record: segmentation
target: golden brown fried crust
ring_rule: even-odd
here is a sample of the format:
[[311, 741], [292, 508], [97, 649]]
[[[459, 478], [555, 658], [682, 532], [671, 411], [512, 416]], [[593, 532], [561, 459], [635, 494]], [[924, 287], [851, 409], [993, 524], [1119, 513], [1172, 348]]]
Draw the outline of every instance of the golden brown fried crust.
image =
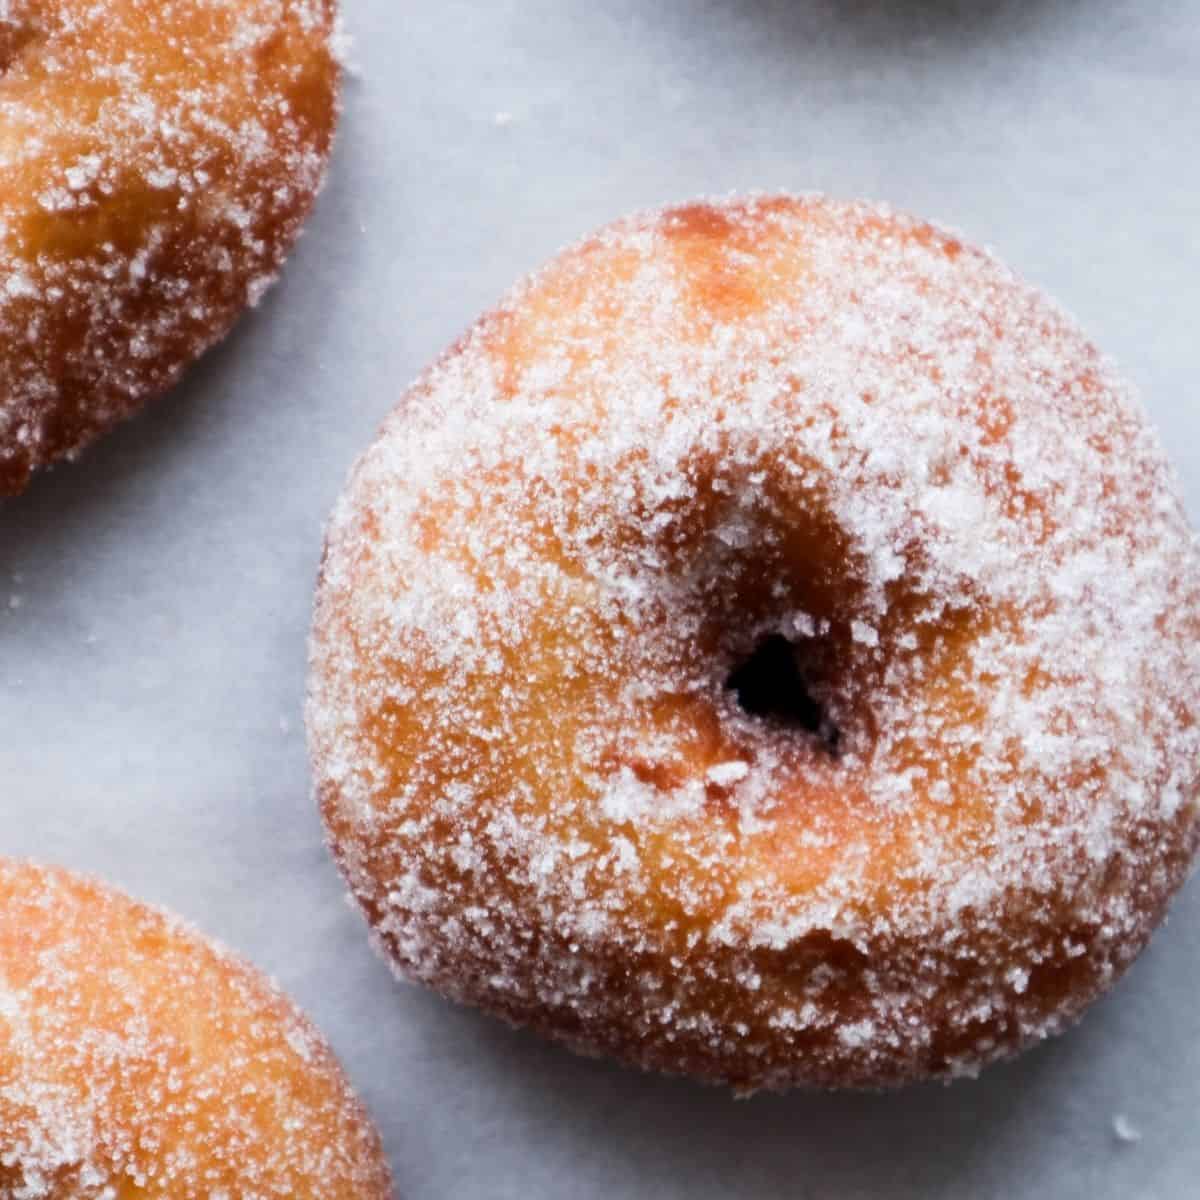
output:
[[0, 495], [19, 492], [37, 468], [73, 454], [172, 384], [189, 362], [226, 334], [241, 310], [261, 297], [296, 237], [322, 180], [337, 114], [338, 68], [334, 51], [335, 0], [245, 0], [235, 5], [199, 0], [12, 0], [0, 25], [0, 288]]
[[60, 870], [0, 859], [0, 1192], [39, 1200], [208, 1200], [221, 1196], [285, 1196], [303, 1200], [388, 1200], [391, 1184], [377, 1135], [325, 1042], [294, 1005], [258, 972], [172, 918], [92, 881]]
[[[1200, 826], [1200, 565], [1173, 475], [1134, 395], [1071, 321], [989, 255], [928, 224], [870, 205], [773, 196], [686, 206], [632, 217], [571, 248], [515, 290], [412, 388], [357, 466], [331, 520], [314, 621], [308, 725], [318, 789], [335, 856], [400, 973], [585, 1050], [748, 1089], [803, 1084], [872, 1086], [966, 1073], [1061, 1029], [1120, 974], [1145, 943], [1190, 865]], [[781, 641], [823, 719], [815, 730], [745, 712], [729, 680], [768, 639]]]

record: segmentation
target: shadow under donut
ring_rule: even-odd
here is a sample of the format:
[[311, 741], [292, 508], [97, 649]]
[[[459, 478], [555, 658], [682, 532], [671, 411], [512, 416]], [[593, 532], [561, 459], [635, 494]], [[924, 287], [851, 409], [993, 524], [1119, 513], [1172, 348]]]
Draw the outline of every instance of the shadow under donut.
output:
[[823, 40], [883, 57], [902, 57], [916, 48], [931, 46], [965, 49], [983, 40], [1013, 40], [1037, 35], [1040, 29], [1068, 16], [1082, 5], [1080, 0], [851, 0], [710, 0], [710, 5], [724, 19], [758, 27], [773, 45], [784, 48], [799, 43], [809, 47], [814, 40]]

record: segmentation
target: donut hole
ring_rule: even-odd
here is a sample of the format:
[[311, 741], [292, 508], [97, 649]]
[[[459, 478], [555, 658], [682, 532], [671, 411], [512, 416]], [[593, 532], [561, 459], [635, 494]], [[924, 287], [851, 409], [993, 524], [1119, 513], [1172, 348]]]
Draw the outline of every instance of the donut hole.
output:
[[802, 669], [798, 647], [781, 634], [773, 633], [759, 640], [751, 653], [732, 670], [725, 682], [726, 688], [734, 692], [740, 708], [749, 715], [776, 726], [812, 734], [830, 755], [837, 756], [841, 735], [825, 707], [814, 696]]

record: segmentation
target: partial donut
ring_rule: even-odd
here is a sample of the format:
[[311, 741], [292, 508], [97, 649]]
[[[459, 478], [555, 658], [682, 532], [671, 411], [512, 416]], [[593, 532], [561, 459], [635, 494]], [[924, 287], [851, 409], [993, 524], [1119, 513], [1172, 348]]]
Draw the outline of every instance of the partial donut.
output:
[[303, 1200], [386, 1200], [393, 1193], [377, 1135], [321, 1035], [265, 977], [177, 920], [93, 881], [59, 870], [0, 858], [0, 1194], [22, 1200], [211, 1200], [255, 1197]]
[[887, 1084], [968, 1073], [1064, 1027], [1117, 978], [1145, 943], [1190, 866], [1200, 826], [1200, 563], [1171, 470], [1131, 391], [1067, 317], [988, 254], [935, 227], [883, 208], [783, 196], [681, 206], [624, 220], [573, 247], [517, 288], [411, 388], [355, 469], [330, 522], [312, 637], [308, 730], [318, 790], [336, 860], [399, 973], [583, 1050], [746, 1089]]
[[335, 0], [8, 0], [0, 6], [0, 496], [21, 491], [33, 470], [75, 453], [173, 383], [188, 364], [227, 332], [244, 306], [256, 303], [282, 264], [321, 183], [337, 113], [338, 69], [333, 50]]

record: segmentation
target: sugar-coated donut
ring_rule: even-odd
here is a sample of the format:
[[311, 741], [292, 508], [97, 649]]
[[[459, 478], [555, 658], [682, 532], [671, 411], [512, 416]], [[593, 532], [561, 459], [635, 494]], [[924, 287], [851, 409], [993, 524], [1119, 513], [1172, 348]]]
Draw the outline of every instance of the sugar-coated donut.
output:
[[214, 1200], [256, 1197], [301, 1200], [388, 1200], [392, 1187], [377, 1135], [321, 1036], [266, 977], [165, 913], [146, 907], [103, 885], [61, 870], [0, 858], [0, 1195], [18, 1200]]
[[572, 248], [517, 288], [414, 385], [359, 463], [332, 518], [314, 617], [308, 724], [318, 789], [336, 858], [399, 973], [586, 1051], [752, 1090], [793, 1085], [872, 1086], [967, 1073], [1060, 1029], [1115, 980], [1144, 944], [1188, 870], [1200, 826], [1200, 564], [1174, 478], [1134, 396], [1071, 321], [989, 255], [937, 228], [878, 207], [782, 196], [693, 204], [623, 220]]
[[338, 70], [333, 51], [336, 0], [3, 0], [0, 17], [0, 496], [21, 491], [34, 469], [75, 453], [173, 382], [187, 364], [225, 334], [246, 304], [256, 304], [295, 238], [323, 176], [337, 110]]

